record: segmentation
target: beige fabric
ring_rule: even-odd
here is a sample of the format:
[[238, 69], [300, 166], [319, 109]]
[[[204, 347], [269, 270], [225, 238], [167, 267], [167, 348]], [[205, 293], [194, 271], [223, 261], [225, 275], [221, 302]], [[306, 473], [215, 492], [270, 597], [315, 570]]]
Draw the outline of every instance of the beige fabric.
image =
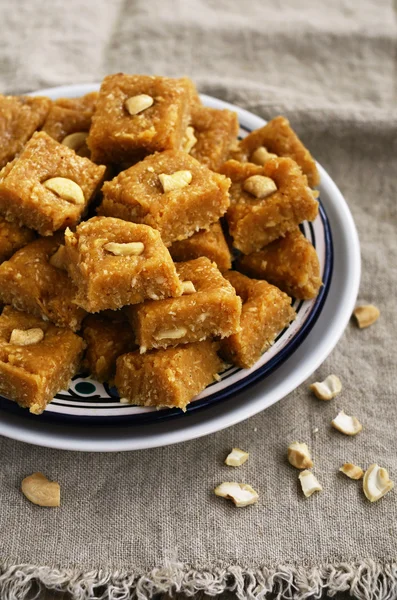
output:
[[[332, 592], [351, 589], [358, 598], [395, 597], [397, 574], [397, 515], [396, 490], [373, 506], [366, 501], [359, 486], [336, 472], [342, 462], [353, 461], [364, 467], [375, 461], [386, 467], [397, 483], [396, 422], [396, 278], [397, 274], [396, 203], [397, 114], [396, 109], [396, 24], [392, 0], [329, 1], [309, 0], [247, 0], [239, 3], [228, 0], [98, 0], [94, 2], [54, 0], [50, 2], [3, 2], [0, 77], [2, 93], [22, 92], [59, 84], [96, 81], [109, 72], [121, 71], [193, 76], [201, 90], [239, 104], [266, 118], [283, 112], [341, 188], [353, 212], [362, 245], [363, 270], [360, 300], [378, 305], [382, 316], [376, 325], [361, 332], [351, 323], [337, 348], [310, 381], [337, 372], [344, 385], [343, 395], [330, 403], [316, 401], [304, 385], [264, 413], [227, 430], [193, 442], [143, 452], [95, 455], [48, 450], [0, 439], [1, 467], [0, 538], [3, 575], [0, 579], [0, 598], [24, 599], [35, 576], [52, 586], [71, 589], [75, 599], [147, 597], [157, 591], [208, 592], [215, 594], [233, 588], [242, 597], [263, 596], [265, 588], [302, 598], [328, 587]], [[286, 446], [296, 439], [309, 443], [324, 492], [305, 500], [298, 489], [297, 472], [286, 462]], [[62, 508], [51, 510], [31, 506], [18, 491], [22, 477], [39, 469], [62, 484]], [[259, 506], [239, 510], [211, 493], [216, 484], [231, 477], [245, 480], [261, 493]], [[328, 426], [340, 407], [361, 419], [365, 430], [355, 439], [345, 438]], [[251, 451], [250, 461], [236, 473], [223, 465], [223, 458], [233, 445]], [[5, 569], [20, 564], [32, 565], [23, 569]]]

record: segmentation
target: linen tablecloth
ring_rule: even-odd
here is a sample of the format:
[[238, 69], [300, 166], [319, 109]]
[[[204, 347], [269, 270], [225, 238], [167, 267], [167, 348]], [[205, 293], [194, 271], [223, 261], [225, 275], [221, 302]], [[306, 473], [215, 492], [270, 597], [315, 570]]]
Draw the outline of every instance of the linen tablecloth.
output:
[[[265, 412], [225, 431], [181, 445], [131, 453], [87, 454], [44, 449], [5, 439], [0, 439], [0, 541], [0, 598], [16, 600], [31, 597], [35, 589], [67, 590], [74, 600], [148, 598], [157, 592], [190, 595], [200, 592], [215, 595], [229, 591], [241, 598], [264, 598], [267, 592], [300, 599], [344, 590], [366, 600], [397, 598], [397, 497], [394, 491], [372, 506], [362, 494], [361, 487], [336, 472], [342, 462], [351, 461], [366, 467], [374, 461], [387, 468], [392, 479], [397, 480], [395, 343], [397, 252], [396, 178], [397, 130], [396, 91], [396, 7], [392, 0], [333, 1], [257, 0], [119, 0], [30, 2], [2, 1], [0, 48], [0, 92], [19, 93], [61, 84], [99, 81], [105, 74], [118, 71], [193, 77], [201, 91], [236, 103], [267, 119], [283, 113], [340, 187], [351, 208], [361, 239], [363, 268], [359, 300], [377, 305], [381, 311], [380, 321], [362, 332], [351, 322], [335, 351], [309, 381], [337, 373], [344, 384], [343, 396], [326, 404], [310, 395], [307, 383]], [[306, 500], [297, 487], [297, 472], [286, 462], [286, 447], [296, 439], [310, 443], [324, 491]], [[43, 510], [27, 502], [18, 489], [23, 476], [40, 470], [62, 485], [62, 508]], [[261, 493], [259, 505], [240, 510], [213, 495], [213, 486], [232, 477], [245, 480]], [[361, 419], [365, 431], [349, 440], [328, 426], [340, 407]], [[251, 451], [250, 461], [238, 472], [230, 473], [222, 460], [233, 445]]]

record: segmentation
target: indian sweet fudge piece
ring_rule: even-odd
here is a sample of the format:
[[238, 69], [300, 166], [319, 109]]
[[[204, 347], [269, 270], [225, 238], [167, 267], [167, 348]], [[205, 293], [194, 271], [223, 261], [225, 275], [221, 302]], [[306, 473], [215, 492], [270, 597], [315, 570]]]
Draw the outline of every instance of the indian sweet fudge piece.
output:
[[227, 219], [234, 246], [245, 254], [249, 254], [260, 249], [293, 229], [304, 220], [314, 220], [318, 213], [318, 203], [314, 196], [315, 194], [307, 184], [307, 179], [293, 159], [285, 158], [275, 158], [267, 161], [263, 167], [249, 163], [240, 163], [234, 160], [227, 161], [221, 168], [221, 172], [228, 176], [232, 181], [230, 192], [231, 204], [227, 214]]
[[185, 142], [185, 150], [189, 152], [192, 156], [212, 170], [217, 171], [227, 158], [229, 153], [230, 148], [235, 141], [239, 130], [238, 118], [236, 113], [227, 109], [222, 110], [196, 105], [192, 110], [191, 125], [192, 129]]
[[79, 98], [60, 98], [54, 102], [41, 129], [58, 142], [62, 143], [75, 151], [80, 156], [91, 157], [86, 143], [93, 113], [94, 113], [98, 94], [96, 91]]
[[256, 164], [263, 165], [275, 155], [279, 156], [292, 158], [301, 167], [302, 171], [307, 177], [310, 186], [313, 187], [319, 185], [320, 179], [316, 164], [311, 154], [298, 137], [290, 125], [289, 121], [285, 117], [279, 116], [270, 121], [263, 127], [253, 131], [240, 141], [236, 151], [231, 153], [231, 157], [241, 161], [248, 161]]
[[260, 358], [261, 354], [271, 346], [277, 336], [296, 316], [295, 310], [291, 306], [291, 298], [276, 287], [264, 281], [253, 280], [235, 271], [231, 271], [224, 275], [235, 289], [237, 294], [241, 297], [243, 303], [240, 323], [241, 327], [240, 331], [221, 341], [221, 354], [224, 359], [242, 368], [250, 368]]
[[225, 213], [229, 205], [229, 191], [230, 181], [226, 176], [215, 173], [184, 152], [169, 150], [148, 157], [120, 174], [110, 182], [106, 182], [103, 187], [103, 200], [99, 210], [100, 215], [117, 217], [125, 220], [148, 225], [159, 231], [166, 246], [177, 240], [185, 239], [201, 229], [208, 229], [210, 225]]
[[106, 164], [129, 162], [133, 163], [154, 152], [181, 148], [190, 117], [192, 90], [191, 84], [185, 79], [173, 79], [162, 77], [142, 75], [128, 75], [120, 73], [105, 77], [101, 86], [87, 143], [94, 161], [99, 163]]
[[66, 98], [65, 97], [56, 99], [53, 103], [56, 107], [57, 106], [76, 111], [90, 113], [91, 117], [95, 111], [98, 97], [98, 92], [94, 91], [86, 94], [80, 97]]
[[9, 258], [18, 250], [35, 239], [35, 235], [33, 231], [25, 227], [20, 227], [15, 223], [6, 221], [3, 217], [0, 217], [0, 263], [1, 263]]
[[79, 155], [88, 157], [90, 154], [86, 142], [91, 122], [91, 114], [87, 112], [82, 112], [54, 105], [51, 109], [45, 122], [42, 130], [54, 139], [72, 149]]
[[121, 311], [116, 311], [114, 316], [110, 314], [113, 311], [105, 311], [106, 314], [102, 313], [95, 315], [88, 315], [83, 322], [82, 335], [87, 347], [84, 360], [84, 365], [93, 377], [102, 382], [114, 380], [116, 368], [116, 361], [119, 356], [137, 349], [134, 333], [126, 318], [120, 320], [120, 315]]
[[226, 337], [238, 331], [241, 311], [241, 300], [236, 294], [234, 288], [222, 275], [215, 265], [208, 259], [203, 257], [195, 260], [176, 264], [177, 273], [182, 283], [183, 295], [177, 298], [155, 301], [149, 301], [128, 308], [128, 316], [132, 324], [141, 353], [153, 348], [164, 348], [203, 340], [209, 337]]
[[75, 233], [67, 229], [65, 236], [68, 271], [78, 289], [75, 302], [89, 312], [97, 312], [107, 309], [116, 310], [130, 304], [140, 303], [149, 298], [157, 300], [172, 296], [179, 296], [183, 291], [173, 261], [162, 241], [159, 232], [146, 225], [140, 225], [109, 217], [95, 217], [78, 225]]
[[51, 99], [44, 97], [10, 96], [0, 95], [0, 169], [2, 168], [17, 155], [36, 130], [42, 126], [45, 120], [51, 105]]
[[190, 401], [215, 379], [217, 374], [223, 369], [223, 364], [216, 353], [217, 345], [211, 341], [207, 340], [163, 350], [156, 350], [143, 354], [136, 352], [125, 354], [117, 359], [117, 365], [115, 383], [123, 402], [145, 406], [154, 406], [158, 408], [169, 408], [176, 407], [185, 410]]
[[73, 150], [57, 142], [44, 132], [34, 134], [18, 157], [3, 169], [0, 180], [0, 213], [8, 219], [38, 231], [40, 235], [47, 236], [58, 230], [71, 226], [75, 226], [80, 220], [97, 189], [102, 183], [106, 167], [96, 165], [86, 158], [78, 156]]
[[0, 265], [0, 302], [11, 305], [17, 309], [51, 321], [60, 327], [68, 327], [74, 331], [78, 330], [85, 315], [84, 311], [73, 302], [77, 290], [62, 267], [56, 260], [63, 241], [63, 234], [58, 234], [52, 237], [37, 239], [16, 252], [10, 259]]
[[169, 248], [170, 253], [174, 261], [178, 262], [192, 260], [204, 256], [215, 262], [218, 268], [221, 272], [228, 271], [231, 267], [231, 254], [219, 221], [210, 225], [208, 231], [201, 230], [185, 240], [177, 241], [172, 244]]
[[29, 408], [30, 412], [34, 414], [40, 414], [58, 391], [67, 387], [70, 379], [78, 371], [85, 344], [81, 338], [68, 329], [58, 327], [35, 316], [17, 311], [10, 307], [5, 307], [0, 317], [0, 393], [23, 407]]
[[250, 277], [258, 279], [264, 279], [278, 287], [289, 295], [299, 299], [307, 300], [313, 298], [317, 295], [322, 284], [318, 257], [315, 249], [298, 228], [286, 233], [284, 237], [274, 241], [261, 250], [240, 258], [237, 264], [237, 269]]
[[183, 81], [184, 83], [187, 87], [189, 91], [190, 99], [190, 106], [191, 110], [198, 106], [202, 106], [202, 103], [200, 98], [199, 93], [195, 84], [190, 78], [184, 76]]

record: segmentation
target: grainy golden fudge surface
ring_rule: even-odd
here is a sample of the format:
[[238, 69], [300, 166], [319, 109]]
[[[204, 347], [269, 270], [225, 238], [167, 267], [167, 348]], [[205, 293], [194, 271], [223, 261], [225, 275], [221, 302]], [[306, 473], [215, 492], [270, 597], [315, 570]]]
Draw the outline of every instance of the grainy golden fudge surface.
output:
[[227, 109], [221, 110], [200, 106], [195, 106], [192, 111], [191, 125], [194, 131], [194, 135], [197, 141], [189, 152], [196, 159], [203, 164], [216, 172], [223, 163], [227, 159], [230, 148], [235, 141], [238, 134], [239, 128], [238, 118], [236, 113]]
[[[84, 346], [83, 340], [71, 331], [64, 328], [59, 328], [34, 316], [14, 310], [10, 307], [5, 307], [0, 317], [0, 393], [24, 407], [28, 407], [33, 414], [40, 414], [58, 391], [67, 387], [70, 379], [78, 370]], [[39, 341], [25, 345], [13, 340], [12, 335], [15, 330], [22, 330], [23, 342], [33, 333]], [[42, 339], [36, 335], [42, 331]]]
[[15, 308], [49, 320], [62, 327], [68, 327], [75, 331], [79, 329], [85, 312], [74, 303], [74, 298], [77, 290], [65, 271], [56, 267], [51, 264], [51, 259], [62, 243], [63, 237], [60, 233], [55, 236], [35, 240], [18, 251], [7, 261], [0, 264], [0, 302], [13, 305]]
[[[0, 214], [11, 220], [36, 230], [42, 235], [47, 236], [57, 230], [76, 225], [80, 220], [90, 201], [104, 177], [105, 167], [96, 165], [88, 159], [76, 155], [74, 151], [54, 140], [44, 132], [34, 134], [19, 156], [6, 166], [1, 173], [0, 184]], [[48, 187], [50, 180], [62, 177], [62, 186], [57, 193]], [[75, 183], [81, 189], [76, 193]], [[73, 188], [72, 195], [69, 189], [71, 184]], [[64, 179], [68, 180], [66, 189]]]
[[2, 168], [18, 154], [34, 132], [42, 126], [52, 103], [49, 98], [41, 97], [9, 96], [0, 95], [0, 168]]
[[[208, 229], [210, 225], [224, 214], [229, 205], [228, 191], [231, 181], [224, 176], [214, 173], [184, 152], [166, 151], [149, 157], [120, 174], [110, 182], [106, 182], [103, 187], [103, 201], [99, 209], [100, 214], [117, 217], [138, 223], [144, 223], [160, 231], [162, 239], [167, 246], [177, 240], [185, 239], [201, 229]], [[183, 187], [165, 192], [161, 180], [160, 175], [172, 175], [181, 171], [189, 171], [192, 180]]]
[[35, 235], [33, 231], [25, 227], [20, 227], [15, 223], [9, 222], [4, 219], [4, 217], [0, 217], [0, 263], [9, 258], [18, 250], [35, 239]]
[[88, 315], [83, 323], [83, 327], [82, 334], [87, 346], [84, 361], [84, 365], [93, 377], [100, 381], [109, 381], [114, 378], [116, 366], [116, 359], [121, 355], [136, 349], [135, 338], [131, 327], [126, 319], [124, 321], [118, 317], [119, 310], [114, 317], [108, 313], [112, 312], [107, 310], [106, 315], [102, 313], [97, 315]]
[[98, 92], [91, 92], [83, 96], [71, 98], [59, 98], [55, 100], [53, 104], [57, 106], [76, 111], [90, 113], [91, 117], [95, 110], [98, 97]]
[[[180, 149], [190, 117], [190, 107], [193, 87], [184, 79], [172, 79], [161, 77], [142, 75], [126, 75], [121, 73], [105, 77], [102, 83], [88, 140], [88, 144], [94, 161], [105, 164], [129, 161], [134, 162], [147, 154], [170, 149]], [[151, 105], [135, 114], [129, 106], [129, 100], [138, 96], [152, 99]]]
[[[70, 275], [79, 289], [75, 301], [89, 312], [96, 312], [107, 309], [117, 309], [130, 304], [139, 303], [149, 298], [156, 299], [180, 295], [182, 291], [180, 282], [170, 255], [162, 241], [159, 232], [145, 225], [139, 225], [108, 217], [94, 217], [78, 226], [75, 233], [67, 230], [65, 237], [67, 252], [67, 265]], [[129, 253], [130, 243], [133, 243], [133, 254]]]
[[51, 109], [43, 126], [42, 130], [58, 142], [62, 143], [68, 135], [76, 133], [82, 133], [87, 135], [90, 128], [92, 115], [90, 112], [74, 110], [54, 105]]
[[79, 156], [91, 157], [86, 141], [91, 124], [92, 116], [95, 110], [98, 93], [94, 92], [79, 98], [62, 98], [55, 100], [43, 126], [42, 130], [59, 142], [65, 144], [76, 151]]
[[237, 268], [248, 276], [266, 280], [277, 286], [288, 294], [299, 299], [311, 299], [317, 295], [322, 284], [320, 274], [320, 268], [317, 253], [313, 246], [298, 229], [286, 233], [285, 237], [276, 240], [259, 251], [243, 257], [239, 260]]
[[176, 407], [185, 410], [190, 401], [214, 380], [216, 374], [223, 369], [223, 365], [216, 352], [216, 345], [208, 340], [163, 350], [155, 350], [146, 354], [141, 354], [137, 352], [126, 354], [118, 358], [115, 383], [121, 396], [133, 404], [146, 406], [165, 407]]
[[230, 271], [225, 275], [243, 301], [240, 325], [242, 329], [228, 338], [221, 341], [221, 355], [228, 361], [242, 368], [249, 368], [258, 360], [263, 352], [269, 348], [277, 336], [296, 316], [295, 310], [291, 306], [291, 298], [276, 287], [264, 281], [253, 280], [235, 271]]
[[[291, 158], [276, 158], [269, 161], [263, 166], [259, 166], [249, 163], [240, 163], [234, 160], [228, 160], [222, 167], [220, 171], [232, 179], [232, 185], [230, 189], [231, 205], [227, 213], [227, 219], [231, 236], [235, 247], [245, 254], [249, 254], [260, 249], [286, 233], [296, 228], [298, 224], [305, 220], [314, 220], [318, 213], [318, 203], [314, 196], [314, 192], [307, 186], [307, 179], [299, 167]], [[275, 192], [264, 198], [258, 198], [244, 189], [247, 180], [254, 176], [265, 177], [271, 179], [277, 188]]]
[[220, 224], [219, 222], [211, 224], [208, 230], [201, 230], [185, 240], [174, 242], [169, 248], [170, 253], [174, 261], [178, 262], [192, 260], [203, 256], [208, 258], [217, 265], [218, 269], [222, 272], [231, 269], [231, 254]]
[[320, 179], [316, 164], [311, 154], [298, 137], [291, 127], [289, 122], [285, 117], [279, 116], [270, 121], [264, 126], [252, 132], [239, 142], [237, 153], [232, 153], [233, 158], [255, 162], [253, 155], [258, 148], [264, 147], [269, 153], [273, 153], [279, 156], [292, 158], [301, 167], [302, 171], [307, 177], [310, 186], [313, 187], [319, 185]]
[[188, 282], [188, 291], [178, 298], [164, 300], [155, 302], [149, 301], [139, 305], [129, 307], [128, 314], [134, 329], [141, 353], [151, 348], [163, 348], [203, 340], [209, 337], [225, 337], [238, 330], [241, 310], [241, 301], [230, 284], [222, 275], [215, 265], [208, 259], [204, 257], [175, 265], [183, 287], [184, 282]]

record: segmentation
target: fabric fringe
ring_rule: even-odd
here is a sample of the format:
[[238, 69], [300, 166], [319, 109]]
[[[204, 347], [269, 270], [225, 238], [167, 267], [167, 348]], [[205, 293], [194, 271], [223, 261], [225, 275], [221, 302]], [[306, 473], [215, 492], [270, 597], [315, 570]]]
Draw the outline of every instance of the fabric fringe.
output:
[[367, 560], [358, 563], [316, 566], [282, 566], [272, 569], [263, 568], [252, 570], [234, 566], [219, 566], [208, 570], [198, 569], [178, 563], [170, 563], [162, 568], [156, 568], [144, 575], [117, 571], [112, 573], [104, 570], [95, 570], [87, 572], [40, 567], [24, 564], [16, 566], [3, 566], [0, 571], [0, 600], [40, 600], [45, 590], [67, 592], [72, 600], [151, 600], [156, 594], [164, 594], [171, 597], [181, 595], [192, 597], [199, 595], [217, 596], [226, 592], [234, 595], [239, 600], [263, 600], [270, 596], [278, 600], [293, 600], [320, 599], [325, 593], [331, 597], [340, 592], [347, 592], [358, 600], [397, 600], [397, 563], [382, 564]]

